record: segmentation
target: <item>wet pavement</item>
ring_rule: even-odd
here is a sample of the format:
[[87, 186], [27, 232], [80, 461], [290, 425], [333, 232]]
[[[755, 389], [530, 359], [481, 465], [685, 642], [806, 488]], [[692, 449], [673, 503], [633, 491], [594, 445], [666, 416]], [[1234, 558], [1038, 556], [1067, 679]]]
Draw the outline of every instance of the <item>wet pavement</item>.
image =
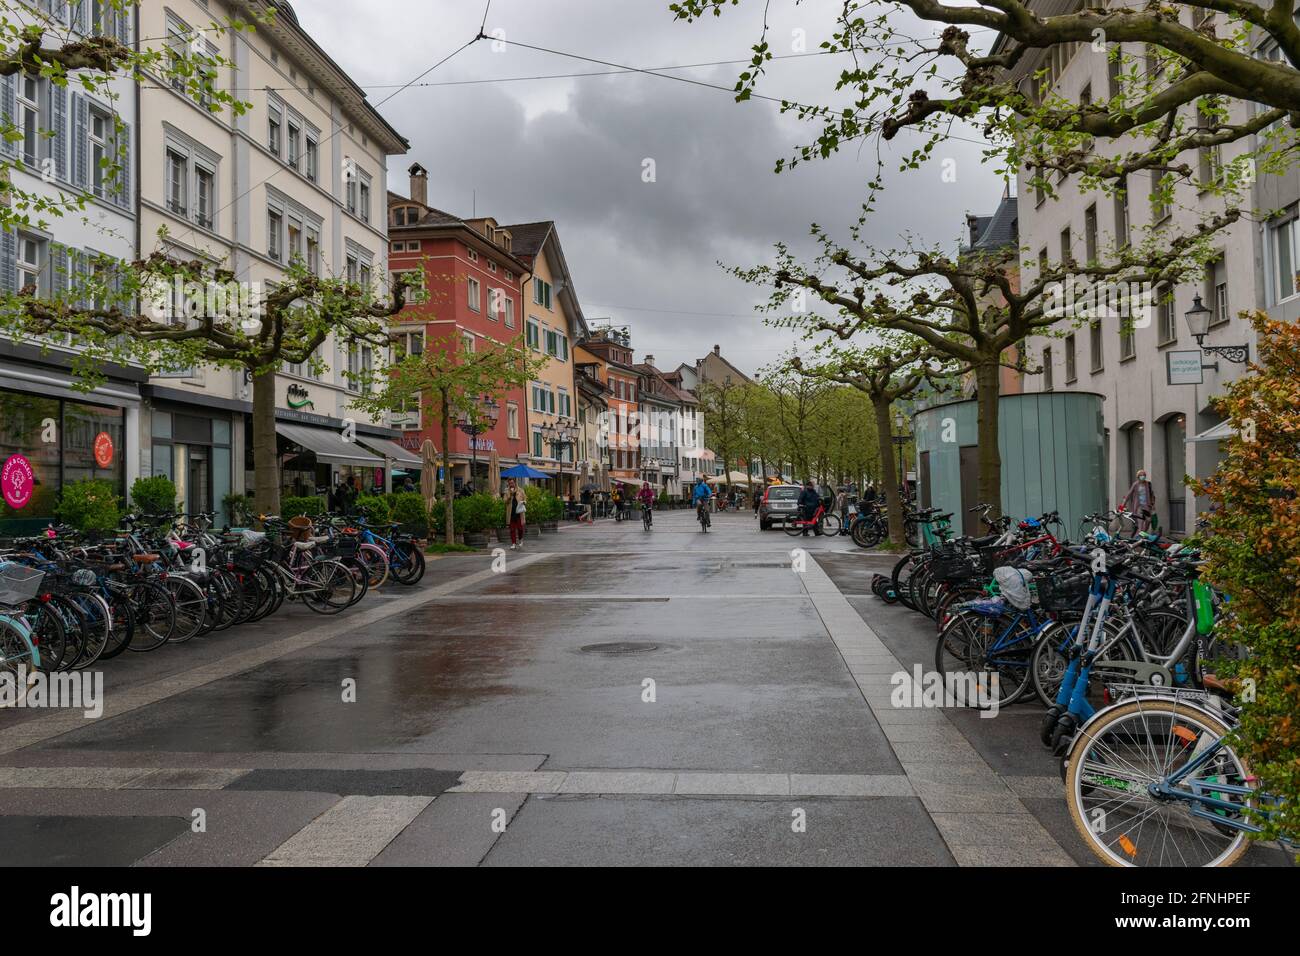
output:
[[[529, 538], [523, 551], [431, 559], [426, 580], [414, 589], [385, 589], [334, 619], [289, 607], [265, 623], [105, 663], [106, 715], [95, 721], [65, 712], [0, 711], [0, 864], [125, 865], [874, 864], [1091, 863], [1065, 812], [1056, 764], [1036, 742], [1037, 710], [1016, 706], [992, 721], [952, 709], [903, 720], [877, 697], [882, 675], [917, 662], [933, 666], [932, 622], [869, 596], [870, 576], [893, 560], [861, 552], [846, 537], [798, 538], [758, 530], [750, 513], [716, 515], [711, 533], [702, 535], [689, 512], [664, 512], [648, 533], [637, 522], [564, 525], [559, 533]], [[1247, 862], [1278, 862], [1262, 847]], [[199, 809], [207, 824], [201, 832], [191, 825]]]

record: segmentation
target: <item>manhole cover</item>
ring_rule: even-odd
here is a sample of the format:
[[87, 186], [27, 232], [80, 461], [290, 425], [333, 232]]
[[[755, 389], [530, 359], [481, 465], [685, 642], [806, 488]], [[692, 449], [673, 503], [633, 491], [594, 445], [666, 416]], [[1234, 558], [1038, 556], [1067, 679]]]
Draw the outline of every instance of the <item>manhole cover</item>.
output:
[[659, 644], [648, 642], [610, 642], [587, 645], [580, 648], [581, 652], [597, 654], [608, 656], [619, 656], [652, 652], [659, 649]]

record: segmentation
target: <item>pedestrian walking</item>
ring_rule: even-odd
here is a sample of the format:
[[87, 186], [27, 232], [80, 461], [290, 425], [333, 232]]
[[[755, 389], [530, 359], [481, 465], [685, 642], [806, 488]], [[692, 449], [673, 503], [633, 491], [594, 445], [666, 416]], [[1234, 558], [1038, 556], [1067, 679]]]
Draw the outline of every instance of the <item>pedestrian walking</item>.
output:
[[582, 513], [579, 518], [579, 521], [585, 521], [589, 523], [593, 522], [593, 489], [589, 486], [583, 488], [580, 498]]
[[1145, 469], [1138, 469], [1135, 480], [1126, 494], [1124, 501], [1124, 508], [1137, 520], [1137, 530], [1145, 531], [1149, 529], [1151, 516], [1155, 510], [1156, 502], [1153, 486], [1149, 480]]
[[526, 507], [526, 497], [523, 489], [517, 486], [515, 479], [508, 479], [505, 500], [512, 550], [521, 550], [525, 533]]

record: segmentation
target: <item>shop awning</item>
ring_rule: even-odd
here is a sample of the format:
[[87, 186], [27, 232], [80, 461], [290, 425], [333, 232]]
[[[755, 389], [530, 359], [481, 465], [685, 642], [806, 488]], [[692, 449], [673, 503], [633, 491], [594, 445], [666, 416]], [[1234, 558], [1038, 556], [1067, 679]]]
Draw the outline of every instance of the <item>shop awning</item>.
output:
[[314, 454], [319, 462], [330, 464], [341, 464], [377, 468], [385, 467], [385, 461], [353, 441], [344, 440], [341, 432], [330, 429], [276, 422], [276, 432], [291, 442]]
[[423, 462], [418, 453], [407, 450], [392, 440], [366, 435], [358, 435], [358, 442], [385, 458], [393, 460], [398, 466], [419, 470], [424, 467]]
[[1186, 443], [1199, 442], [1221, 441], [1230, 439], [1236, 432], [1230, 418], [1196, 435], [1185, 439]]

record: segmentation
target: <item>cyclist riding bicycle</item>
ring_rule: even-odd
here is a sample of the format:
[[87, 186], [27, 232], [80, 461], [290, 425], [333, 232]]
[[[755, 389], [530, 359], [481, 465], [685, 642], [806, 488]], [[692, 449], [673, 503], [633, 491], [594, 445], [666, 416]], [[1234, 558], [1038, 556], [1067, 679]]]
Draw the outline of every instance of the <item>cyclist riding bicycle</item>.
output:
[[698, 508], [712, 497], [712, 490], [702, 476], [699, 481], [692, 491], [692, 505]]
[[644, 507], [652, 507], [655, 499], [655, 494], [648, 482], [643, 482], [642, 486], [639, 490], [636, 497], [637, 501]]
[[[798, 503], [805, 521], [813, 521], [818, 510], [822, 505], [822, 496], [817, 492], [813, 480], [807, 479], [803, 490], [799, 496]], [[815, 529], [815, 534], [819, 536], [823, 533], [819, 524]], [[804, 537], [808, 535], [810, 529], [805, 528], [802, 533]]]

